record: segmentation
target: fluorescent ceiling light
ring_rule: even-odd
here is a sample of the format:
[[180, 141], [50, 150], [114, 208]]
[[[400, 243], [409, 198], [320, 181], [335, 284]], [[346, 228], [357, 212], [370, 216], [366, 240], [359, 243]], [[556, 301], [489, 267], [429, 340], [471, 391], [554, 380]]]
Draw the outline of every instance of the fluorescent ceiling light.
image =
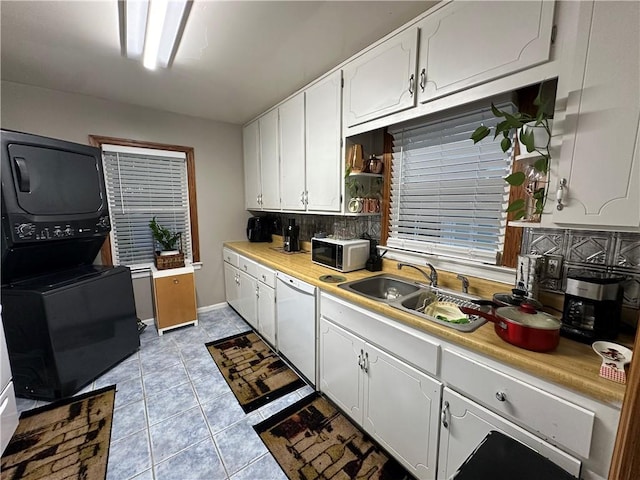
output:
[[167, 69], [173, 62], [191, 8], [192, 0], [119, 0], [121, 46], [122, 54], [129, 58], [138, 59], [142, 58], [144, 66], [149, 69], [155, 69], [158, 65]]

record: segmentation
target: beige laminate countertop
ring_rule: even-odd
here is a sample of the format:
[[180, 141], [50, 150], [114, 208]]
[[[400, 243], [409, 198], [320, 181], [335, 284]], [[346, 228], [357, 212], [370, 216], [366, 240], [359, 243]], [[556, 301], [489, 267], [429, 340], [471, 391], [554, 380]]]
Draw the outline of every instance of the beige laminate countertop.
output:
[[[364, 270], [348, 273], [340, 273], [328, 268], [312, 263], [310, 253], [286, 253], [276, 250], [278, 243], [227, 242], [225, 246], [264, 265], [294, 276], [327, 292], [361, 306], [461, 346], [495, 359], [503, 363], [607, 403], [621, 404], [625, 393], [625, 386], [599, 377], [600, 359], [593, 351], [591, 347], [562, 337], [556, 351], [545, 353], [532, 352], [507, 343], [496, 334], [490, 322], [469, 333], [462, 332], [433, 323], [389, 306], [384, 303], [371, 300], [340, 288], [335, 284], [323, 282], [318, 277], [329, 274], [342, 275], [349, 281], [376, 275], [383, 272], [371, 272]], [[386, 262], [382, 271], [415, 279], [423, 279], [408, 270], [397, 271], [390, 262]], [[473, 292], [487, 298], [492, 298], [487, 293]]]

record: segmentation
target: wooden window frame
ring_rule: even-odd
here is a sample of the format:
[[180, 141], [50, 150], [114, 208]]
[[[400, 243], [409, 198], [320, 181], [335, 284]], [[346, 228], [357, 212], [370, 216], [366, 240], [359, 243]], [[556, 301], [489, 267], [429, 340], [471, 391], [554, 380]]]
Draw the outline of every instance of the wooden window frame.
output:
[[[175, 145], [170, 145], [151, 142], [141, 141], [94, 135], [89, 135], [89, 141], [90, 145], [100, 148], [105, 144], [161, 150], [179, 152], [183, 152], [186, 157], [187, 178], [189, 193], [189, 204], [190, 224], [193, 262], [200, 262], [199, 236], [196, 193], [194, 148], [190, 147]], [[107, 236], [101, 250], [101, 257], [103, 265], [113, 266], [113, 262], [110, 236]]]

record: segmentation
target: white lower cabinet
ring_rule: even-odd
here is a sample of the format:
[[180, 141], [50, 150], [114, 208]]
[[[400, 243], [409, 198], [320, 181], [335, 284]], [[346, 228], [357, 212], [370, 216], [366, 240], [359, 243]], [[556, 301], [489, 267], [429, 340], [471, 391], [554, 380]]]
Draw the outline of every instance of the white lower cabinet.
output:
[[465, 397], [446, 387], [443, 392], [440, 436], [438, 460], [438, 479], [445, 480], [451, 478], [462, 464], [491, 430], [499, 431], [521, 442], [555, 463], [576, 477], [580, 474], [581, 462], [555, 447]]
[[320, 324], [320, 389], [346, 412], [418, 479], [435, 479], [440, 397], [442, 384], [436, 380], [353, 334], [321, 317]]
[[239, 289], [240, 295], [238, 312], [254, 329], [259, 330], [258, 326], [257, 307], [257, 280], [245, 272], [241, 271], [239, 273]]
[[277, 347], [276, 328], [276, 312], [275, 275], [275, 271], [258, 264], [257, 301], [258, 330], [264, 339], [275, 348]]
[[275, 279], [275, 272], [226, 248], [223, 251], [226, 300], [253, 328], [261, 334], [263, 338], [275, 348], [277, 346], [276, 339]]

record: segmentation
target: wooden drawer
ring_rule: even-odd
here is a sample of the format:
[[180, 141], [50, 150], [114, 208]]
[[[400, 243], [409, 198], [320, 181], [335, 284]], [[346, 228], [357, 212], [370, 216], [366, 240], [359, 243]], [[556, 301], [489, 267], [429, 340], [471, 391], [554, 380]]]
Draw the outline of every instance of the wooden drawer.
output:
[[275, 271], [260, 264], [257, 264], [257, 279], [261, 282], [269, 286], [270, 287], [275, 288], [276, 275]]
[[506, 418], [510, 419], [543, 438], [563, 446], [585, 458], [589, 457], [595, 417], [594, 413], [570, 402], [464, 356], [446, 348], [443, 353], [442, 366], [442, 379], [452, 388], [475, 400]]
[[240, 255], [239, 254], [238, 259], [239, 263], [238, 268], [242, 271], [255, 278], [257, 278], [258, 272], [258, 263]]
[[337, 298], [321, 294], [320, 313], [323, 318], [327, 319], [361, 337], [365, 340], [377, 346], [423, 371], [432, 375], [438, 375], [440, 345], [436, 339], [400, 323], [356, 306]]
[[236, 267], [239, 267], [239, 255], [235, 252], [225, 247], [224, 249], [223, 247], [223, 260], [228, 263]]

